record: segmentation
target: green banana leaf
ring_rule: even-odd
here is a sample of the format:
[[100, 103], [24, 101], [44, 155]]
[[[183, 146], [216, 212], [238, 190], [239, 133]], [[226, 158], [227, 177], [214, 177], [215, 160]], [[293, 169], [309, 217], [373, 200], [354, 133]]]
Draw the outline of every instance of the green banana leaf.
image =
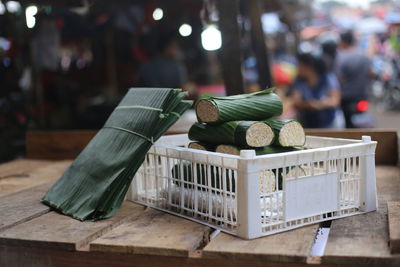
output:
[[191, 106], [191, 102], [183, 100], [185, 94], [179, 89], [153, 88], [131, 88], [110, 116], [104, 126], [95, 136], [62, 176], [43, 198], [42, 202], [59, 211], [76, 219], [83, 220], [97, 220], [111, 217], [120, 207], [133, 177], [143, 162], [146, 154], [154, 142], [161, 137], [164, 132], [177, 121], [179, 117]]

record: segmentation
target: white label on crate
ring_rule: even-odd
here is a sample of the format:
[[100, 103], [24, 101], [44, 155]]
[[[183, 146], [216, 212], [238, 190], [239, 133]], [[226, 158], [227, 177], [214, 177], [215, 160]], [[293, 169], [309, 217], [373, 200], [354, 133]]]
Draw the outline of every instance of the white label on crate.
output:
[[329, 174], [317, 175], [309, 177], [300, 178], [286, 181], [286, 220], [288, 221], [298, 219], [334, 211], [337, 210], [337, 185], [338, 173], [331, 173]]

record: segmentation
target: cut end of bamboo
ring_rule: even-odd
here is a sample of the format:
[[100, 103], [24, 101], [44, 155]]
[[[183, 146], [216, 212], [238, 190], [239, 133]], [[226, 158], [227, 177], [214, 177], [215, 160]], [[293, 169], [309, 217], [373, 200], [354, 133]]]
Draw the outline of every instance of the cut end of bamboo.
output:
[[[270, 170], [262, 170], [261, 172], [260, 170], [258, 181], [259, 179], [259, 189], [261, 193], [266, 194], [273, 192], [276, 190], [276, 177], [274, 173]], [[216, 147], [216, 152], [234, 155], [240, 155], [240, 150], [238, 147], [230, 145], [220, 145]]]
[[207, 151], [207, 148], [201, 144], [197, 142], [191, 142], [190, 144], [189, 142], [188, 148], [200, 150]]
[[275, 191], [276, 187], [276, 179], [274, 172], [273, 172], [270, 170], [262, 170], [259, 175], [259, 188], [260, 192], [265, 194], [270, 193]]
[[201, 122], [209, 123], [218, 121], [218, 108], [211, 102], [203, 99], [198, 102], [196, 106], [196, 113], [199, 120]]
[[237, 148], [237, 147], [230, 145], [219, 145], [218, 147], [217, 145], [216, 152], [218, 153], [222, 153], [234, 155], [240, 155], [240, 149]]
[[271, 127], [270, 127], [264, 123], [260, 122], [257, 122], [250, 126], [246, 133], [246, 142], [249, 146], [254, 147], [262, 147], [267, 146], [271, 144], [274, 138], [274, 133]]
[[279, 143], [283, 146], [287, 147], [296, 146], [302, 146], [304, 145], [306, 140], [306, 136], [304, 130], [302, 126], [299, 122], [295, 121], [291, 121], [283, 126], [280, 132], [279, 137]]

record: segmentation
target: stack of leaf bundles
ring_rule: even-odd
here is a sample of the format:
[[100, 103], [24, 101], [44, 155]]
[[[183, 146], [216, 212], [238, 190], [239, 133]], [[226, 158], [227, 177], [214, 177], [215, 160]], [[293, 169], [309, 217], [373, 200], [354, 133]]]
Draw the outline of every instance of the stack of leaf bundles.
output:
[[[195, 141], [189, 144], [189, 148], [204, 150], [236, 155], [240, 155], [240, 150], [247, 149], [254, 149], [257, 156], [258, 155], [287, 152], [301, 149], [305, 142], [305, 136], [304, 129], [298, 121], [294, 120], [284, 120], [273, 117], [281, 115], [283, 107], [281, 100], [273, 91], [273, 88], [255, 93], [224, 97], [210, 97], [199, 100], [196, 104], [196, 114], [199, 122], [193, 124], [189, 132], [189, 139]], [[261, 191], [270, 191], [275, 189], [275, 174], [270, 172], [262, 172], [260, 175], [260, 185]], [[178, 180], [178, 174], [182, 174], [185, 181], [193, 182], [191, 177], [188, 177], [189, 171], [185, 172], [186, 165], [179, 173], [176, 166], [173, 173], [174, 177]], [[201, 179], [198, 179], [197, 183], [202, 184], [208, 180], [200, 175]], [[215, 179], [219, 179], [216, 172], [212, 172], [211, 180]], [[212, 181], [212, 185], [217, 184]]]
[[273, 92], [273, 88], [255, 93], [223, 97], [210, 97], [199, 100], [196, 104], [196, 114], [199, 122], [193, 124], [189, 132], [189, 139], [195, 141], [189, 144], [189, 148], [200, 149], [232, 154], [239, 154], [241, 149], [255, 149], [257, 155], [291, 151], [295, 147], [300, 147], [304, 145], [305, 141], [305, 136], [304, 129], [298, 121], [294, 120], [285, 120], [273, 118], [282, 114], [283, 105], [280, 98]]
[[146, 154], [154, 142], [161, 137], [164, 132], [177, 121], [180, 116], [191, 106], [191, 102], [183, 100], [185, 94], [179, 89], [151, 88], [132, 88], [126, 95], [110, 116], [104, 126], [96, 135], [57, 182], [42, 199], [42, 202], [64, 214], [80, 220], [96, 220], [111, 217], [120, 207], [133, 177], [145, 158]]

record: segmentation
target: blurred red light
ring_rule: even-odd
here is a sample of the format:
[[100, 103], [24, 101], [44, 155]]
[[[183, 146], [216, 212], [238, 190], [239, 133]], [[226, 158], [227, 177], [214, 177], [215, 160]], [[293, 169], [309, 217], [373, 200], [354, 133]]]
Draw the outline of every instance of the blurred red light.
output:
[[369, 101], [364, 100], [362, 100], [358, 102], [356, 108], [358, 112], [364, 112], [368, 110], [369, 103], [367, 102]]

